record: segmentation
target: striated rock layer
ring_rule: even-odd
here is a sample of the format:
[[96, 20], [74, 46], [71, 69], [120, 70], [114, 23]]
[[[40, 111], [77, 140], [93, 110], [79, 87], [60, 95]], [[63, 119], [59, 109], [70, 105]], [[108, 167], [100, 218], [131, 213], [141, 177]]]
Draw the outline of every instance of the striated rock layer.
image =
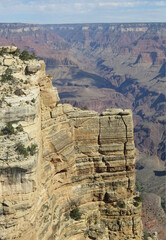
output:
[[[58, 104], [59, 100], [57, 90], [52, 87], [52, 80], [50, 76], [46, 76], [44, 62], [35, 60], [23, 61], [15, 53], [17, 48], [11, 47], [0, 47], [0, 54], [0, 127], [1, 131], [0, 138], [0, 240], [10, 239], [67, 240], [81, 240], [85, 239], [108, 240], [112, 239], [117, 240], [142, 239], [141, 204], [135, 191], [135, 159], [132, 114], [130, 110], [114, 109], [107, 110], [100, 115], [93, 111], [84, 111], [67, 104]], [[70, 213], [76, 209], [79, 213], [76, 220]], [[11, 123], [12, 131], [5, 132], [5, 130]], [[18, 149], [21, 144], [24, 151]], [[32, 146], [37, 146], [33, 152]], [[5, 76], [9, 77], [6, 81]]]

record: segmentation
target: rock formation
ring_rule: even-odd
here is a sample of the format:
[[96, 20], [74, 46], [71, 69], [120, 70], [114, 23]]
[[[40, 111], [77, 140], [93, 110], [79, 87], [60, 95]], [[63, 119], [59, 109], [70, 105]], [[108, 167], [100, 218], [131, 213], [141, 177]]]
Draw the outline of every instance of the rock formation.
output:
[[120, 240], [134, 239], [138, 240], [142, 239], [141, 206], [138, 195], [135, 191], [135, 150], [134, 146], [132, 114], [130, 110], [114, 109], [108, 109], [99, 116], [95, 111], [84, 111], [67, 104], [59, 104], [59, 97], [56, 89], [52, 87], [52, 78], [46, 75], [44, 62], [35, 60], [21, 60], [15, 47], [0, 47], [0, 128], [1, 132], [0, 137], [0, 240], [14, 239], [69, 240], [95, 239], [100, 240]]

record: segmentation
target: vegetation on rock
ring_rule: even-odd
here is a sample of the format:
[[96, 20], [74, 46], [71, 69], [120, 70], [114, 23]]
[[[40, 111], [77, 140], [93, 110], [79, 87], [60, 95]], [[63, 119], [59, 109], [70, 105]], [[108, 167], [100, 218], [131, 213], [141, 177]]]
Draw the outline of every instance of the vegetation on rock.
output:
[[118, 207], [121, 208], [125, 208], [125, 202], [123, 200], [119, 200], [117, 203]]
[[26, 61], [31, 60], [36, 58], [36, 57], [35, 53], [30, 54], [28, 51], [24, 50], [20, 55], [19, 58], [24, 61]]
[[19, 124], [16, 128], [16, 132], [15, 129], [12, 124], [12, 122], [8, 122], [5, 127], [1, 130], [1, 133], [4, 135], [10, 135], [15, 134], [19, 132], [23, 132], [23, 128], [21, 124]]
[[134, 198], [134, 202], [133, 203], [135, 207], [138, 207], [141, 202], [143, 202], [143, 198], [141, 194], [140, 196], [138, 196]]
[[166, 213], [166, 200], [162, 198], [161, 201], [161, 205], [165, 213]]
[[86, 106], [81, 106], [80, 109], [83, 110], [88, 110], [88, 107]]
[[30, 154], [32, 157], [37, 151], [37, 144], [31, 144], [31, 146], [28, 146], [27, 150]]
[[15, 133], [14, 128], [15, 127], [13, 127], [11, 122], [8, 122], [6, 126], [6, 127], [1, 130], [4, 135], [11, 135]]
[[27, 157], [28, 155], [27, 147], [26, 149], [25, 146], [21, 143], [19, 143], [18, 145], [17, 143], [16, 150], [20, 155], [24, 155], [24, 157]]
[[74, 209], [70, 211], [70, 217], [75, 220], [77, 221], [81, 219], [81, 215], [82, 215], [79, 210], [79, 208], [74, 208]]
[[15, 52], [12, 54], [15, 56], [19, 56], [20, 54], [20, 49], [18, 47]]
[[27, 147], [27, 148], [23, 145], [25, 144], [19, 143], [15, 146], [17, 147], [15, 148], [17, 152], [21, 155], [25, 155], [23, 156], [26, 157], [30, 154], [31, 156], [35, 155], [35, 154], [37, 151], [37, 144], [30, 144], [32, 145]]
[[6, 53], [6, 49], [3, 47], [0, 52], [0, 56], [2, 56]]
[[136, 191], [141, 192], [143, 192], [144, 189], [142, 185], [139, 181], [136, 181], [135, 185], [136, 187]]
[[1, 77], [1, 82], [5, 83], [6, 82], [15, 80], [14, 79], [14, 77], [12, 75], [12, 70], [9, 68], [7, 68], [4, 75], [3, 73]]
[[0, 107], [2, 107], [2, 104], [4, 100], [4, 96], [2, 96], [0, 100]]
[[23, 128], [21, 124], [19, 124], [16, 128], [16, 129], [18, 132], [22, 132], [23, 130]]
[[33, 103], [35, 103], [35, 99], [34, 98], [30, 101]]
[[133, 199], [138, 202], [142, 202], [143, 200], [143, 199], [142, 195], [138, 196]]
[[151, 235], [147, 232], [144, 232], [143, 240], [148, 240], [148, 239], [150, 236]]

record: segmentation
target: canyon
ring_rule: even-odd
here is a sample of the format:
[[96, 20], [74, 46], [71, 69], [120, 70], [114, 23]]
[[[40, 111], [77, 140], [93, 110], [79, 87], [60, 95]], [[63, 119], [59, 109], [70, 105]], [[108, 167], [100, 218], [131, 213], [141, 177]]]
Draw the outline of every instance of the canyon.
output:
[[165, 67], [166, 31], [166, 23], [97, 24], [72, 24], [52, 25], [14, 24], [5, 24], [0, 24], [0, 45], [16, 44], [22, 50], [26, 49], [31, 52], [35, 52], [38, 57], [43, 59], [46, 63], [47, 73], [53, 75], [53, 83], [57, 88], [62, 102], [72, 103], [75, 106], [85, 107], [92, 109], [101, 113], [104, 109], [110, 107], [129, 108], [133, 110], [135, 133], [135, 142], [138, 149], [147, 153], [158, 156], [161, 160], [165, 161], [165, 125], [166, 99], [165, 95], [166, 79]]
[[82, 110], [69, 104], [59, 104], [59, 96], [56, 88], [52, 86], [52, 76], [46, 75], [44, 62], [35, 59], [23, 60], [17, 52], [17, 48], [13, 46], [9, 47], [0, 47], [0, 120], [0, 173], [0, 239], [4, 240], [11, 239], [27, 239], [54, 240], [101, 239], [105, 240], [112, 239], [142, 239], [141, 205], [139, 194], [135, 190], [135, 152], [133, 132], [133, 122], [131, 110], [124, 110], [117, 108], [107, 109], [99, 115], [96, 111]]
[[73, 24], [45, 25], [14, 23], [12, 24], [4, 23], [0, 25], [0, 45], [14, 44], [22, 50], [27, 49], [30, 53], [35, 52], [39, 59], [45, 59], [47, 74], [53, 75], [53, 84], [58, 90], [60, 98], [60, 103], [71, 104], [75, 107], [79, 107], [83, 109], [91, 109], [96, 111], [100, 114], [108, 108], [119, 108], [124, 109], [128, 108], [132, 110], [134, 123], [134, 135], [137, 157], [136, 168], [137, 182], [142, 186], [144, 198], [143, 207], [143, 217], [144, 231], [158, 232], [161, 239], [165, 240], [166, 236], [165, 226], [166, 224], [166, 215], [161, 206], [161, 201], [166, 200], [165, 193], [166, 189], [165, 158], [166, 140], [165, 136], [166, 132], [165, 127], [166, 97], [166, 81], [165, 66], [166, 44], [166, 23], [123, 23], [115, 24], [111, 23], [85, 24]]

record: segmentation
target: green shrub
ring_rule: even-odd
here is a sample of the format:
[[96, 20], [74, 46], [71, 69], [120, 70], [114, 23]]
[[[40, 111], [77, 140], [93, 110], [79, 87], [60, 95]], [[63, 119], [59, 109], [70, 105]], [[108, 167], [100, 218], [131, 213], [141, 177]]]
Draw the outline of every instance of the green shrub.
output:
[[[18, 143], [20, 144], [17, 144], [16, 148], [15, 148], [18, 153], [22, 155], [24, 155], [24, 157], [26, 157], [30, 154], [32, 157], [37, 151], [37, 144], [30, 144], [32, 145], [27, 147], [27, 149], [22, 143]], [[22, 125], [20, 128], [21, 130]]]
[[140, 196], [135, 197], [134, 200], [133, 205], [136, 207], [138, 207], [141, 202], [143, 202], [143, 198], [141, 194]]
[[165, 213], [166, 213], [166, 200], [162, 198], [161, 201], [161, 205]]
[[8, 122], [5, 128], [2, 129], [2, 133], [5, 135], [11, 135], [15, 133], [14, 128], [15, 127], [13, 127], [11, 122]]
[[2, 104], [5, 98], [4, 95], [2, 95], [0, 101], [0, 106], [2, 106]]
[[15, 56], [19, 56], [20, 54], [20, 49], [18, 47], [17, 50], [12, 54]]
[[23, 130], [23, 128], [21, 124], [19, 124], [16, 128], [16, 129], [18, 132], [22, 132]]
[[37, 144], [31, 144], [31, 146], [28, 146], [27, 150], [30, 154], [32, 157], [37, 151]]
[[21, 56], [19, 56], [21, 60], [26, 61], [33, 59], [35, 59], [36, 58], [35, 53], [30, 54], [28, 51], [24, 50], [20, 55]]
[[139, 202], [135, 201], [134, 200], [133, 204], [136, 208], [137, 207], [139, 206]]
[[4, 46], [0, 52], [1, 57], [2, 56], [6, 53], [7, 53], [6, 48], [5, 50]]
[[143, 240], [144, 238], [144, 240], [148, 240], [148, 237], [150, 237], [150, 234], [148, 232], [144, 232]]
[[1, 82], [6, 82], [15, 80], [14, 79], [14, 77], [12, 75], [12, 70], [8, 68], [7, 68], [4, 75], [3, 73], [1, 77]]
[[77, 221], [81, 219], [81, 214], [78, 208], [74, 208], [74, 209], [70, 211], [70, 217], [75, 220]]
[[142, 185], [139, 181], [136, 181], [135, 185], [136, 187], [136, 191], [142, 192], [144, 189]]
[[[12, 122], [8, 122], [5, 128], [4, 128], [0, 131], [4, 134], [2, 135], [9, 135], [16, 134], [18, 132], [22, 132], [23, 130], [23, 128], [21, 124], [19, 124], [16, 128], [17, 131], [16, 132], [13, 126], [12, 127]], [[11, 104], [7, 104], [10, 106], [11, 106]]]
[[125, 202], [123, 200], [119, 200], [117, 203], [117, 206], [120, 208], [125, 208]]
[[20, 155], [24, 155], [24, 157], [27, 157], [28, 156], [28, 152], [24, 145], [21, 143], [19, 143], [18, 145], [17, 143], [16, 150]]
[[31, 55], [31, 59], [36, 59], [36, 55], [34, 51]]
[[137, 202], [143, 202], [143, 196], [141, 195], [136, 197], [133, 199]]
[[86, 106], [81, 106], [80, 109], [83, 110], [88, 110], [88, 107]]

